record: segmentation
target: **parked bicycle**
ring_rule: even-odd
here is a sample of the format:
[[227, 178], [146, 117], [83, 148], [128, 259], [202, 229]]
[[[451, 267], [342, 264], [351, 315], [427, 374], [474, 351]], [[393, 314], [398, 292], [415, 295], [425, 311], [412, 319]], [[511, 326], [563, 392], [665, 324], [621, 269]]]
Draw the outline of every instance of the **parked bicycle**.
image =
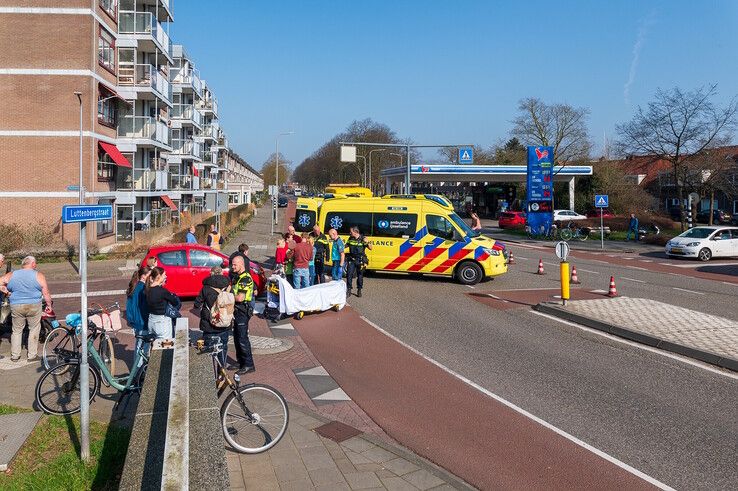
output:
[[253, 454], [264, 452], [276, 445], [284, 435], [288, 426], [289, 414], [287, 403], [282, 395], [275, 389], [267, 385], [253, 383], [241, 386], [240, 377], [236, 374], [231, 379], [222, 364], [219, 356], [224, 346], [219, 342], [210, 347], [204, 347], [204, 340], [198, 340], [196, 346], [199, 354], [211, 354], [219, 399], [227, 388], [232, 392], [226, 397], [221, 407], [221, 423], [224, 436], [229, 445], [239, 452]]
[[[67, 415], [79, 412], [81, 403], [80, 368], [81, 356], [79, 351], [66, 350], [58, 347], [55, 355], [61, 357], [62, 361], [46, 370], [36, 383], [35, 394], [36, 403], [45, 413], [57, 415]], [[111, 372], [95, 347], [95, 341], [105, 331], [89, 321], [88, 325], [89, 385], [89, 399], [91, 403], [100, 389], [101, 378], [120, 393], [114, 409], [128, 396], [141, 390], [148, 365], [148, 357], [141, 346], [135, 350], [130, 372], [126, 375], [116, 377]], [[140, 339], [145, 343], [150, 343], [156, 338], [156, 334], [137, 334], [136, 338]]]
[[567, 241], [573, 239], [581, 241], [584, 241], [588, 239], [590, 234], [591, 229], [587, 227], [582, 227], [577, 225], [573, 222], [569, 222], [566, 227], [561, 228], [560, 232], [560, 236], [562, 240]]
[[[52, 330], [45, 339], [42, 350], [42, 363], [45, 369], [49, 369], [65, 360], [59, 353], [71, 352], [78, 353], [82, 345], [79, 340], [81, 317], [79, 313], [66, 315], [65, 325], [60, 325]], [[116, 374], [116, 363], [113, 343], [110, 336], [110, 332], [114, 332], [111, 312], [120, 308], [117, 302], [109, 306], [96, 305], [88, 310], [88, 318], [99, 315], [103, 329], [98, 337], [97, 350], [111, 374]]]
[[528, 239], [537, 240], [557, 240], [559, 236], [558, 226], [554, 223], [547, 229], [542, 226], [535, 230], [527, 224], [525, 228]]

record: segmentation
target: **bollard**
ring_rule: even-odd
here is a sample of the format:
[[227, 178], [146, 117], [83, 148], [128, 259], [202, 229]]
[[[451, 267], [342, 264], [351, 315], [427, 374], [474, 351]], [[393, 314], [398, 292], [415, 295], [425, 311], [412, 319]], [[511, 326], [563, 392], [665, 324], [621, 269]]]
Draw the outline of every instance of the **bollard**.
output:
[[569, 263], [563, 260], [560, 264], [561, 293], [562, 303], [563, 306], [566, 306], [566, 302], [570, 299]]
[[511, 250], [508, 259], [508, 265], [515, 264], [514, 256], [512, 251]]

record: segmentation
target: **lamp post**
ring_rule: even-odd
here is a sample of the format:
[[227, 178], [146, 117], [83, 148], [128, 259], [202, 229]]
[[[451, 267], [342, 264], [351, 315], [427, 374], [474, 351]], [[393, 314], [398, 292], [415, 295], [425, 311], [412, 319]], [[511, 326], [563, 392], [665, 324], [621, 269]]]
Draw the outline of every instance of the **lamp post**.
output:
[[[80, 294], [81, 298], [81, 347], [80, 370], [80, 425], [81, 429], [80, 436], [80, 457], [84, 462], [88, 462], [90, 457], [89, 446], [89, 370], [87, 348], [87, 264], [86, 222], [82, 221], [80, 225], [79, 246], [79, 274], [81, 278]], [[83, 206], [85, 199], [85, 191], [83, 183], [83, 108], [81, 92], [74, 92], [79, 102], [79, 204]]]
[[367, 160], [365, 156], [357, 155], [356, 158], [359, 159], [363, 159], [364, 163], [364, 172], [362, 184], [364, 187], [366, 184], [366, 180], [367, 164]]
[[[294, 134], [294, 131], [292, 131], [279, 133], [276, 137], [275, 142], [275, 157], [276, 161], [275, 168], [275, 182], [277, 197], [278, 201], [279, 191], [278, 175], [279, 171], [279, 139], [281, 136], [285, 136]], [[273, 223], [278, 226], [278, 216], [277, 207], [274, 207], [274, 219]], [[272, 226], [272, 234], [274, 233], [274, 229]]]
[[372, 168], [371, 157], [372, 153], [377, 152], [383, 152], [387, 149], [372, 149], [374, 150], [370, 150], [368, 159], [369, 161], [369, 176], [368, 180], [369, 186], [370, 191], [372, 191]]

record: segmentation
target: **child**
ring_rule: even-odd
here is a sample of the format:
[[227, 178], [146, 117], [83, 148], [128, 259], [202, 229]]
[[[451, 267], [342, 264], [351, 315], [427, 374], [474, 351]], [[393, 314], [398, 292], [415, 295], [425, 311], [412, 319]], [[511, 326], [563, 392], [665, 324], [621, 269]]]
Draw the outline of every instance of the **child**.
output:
[[280, 237], [277, 241], [276, 245], [277, 247], [275, 253], [275, 269], [278, 269], [279, 266], [284, 266], [286, 259], [286, 252], [288, 248], [285, 239]]

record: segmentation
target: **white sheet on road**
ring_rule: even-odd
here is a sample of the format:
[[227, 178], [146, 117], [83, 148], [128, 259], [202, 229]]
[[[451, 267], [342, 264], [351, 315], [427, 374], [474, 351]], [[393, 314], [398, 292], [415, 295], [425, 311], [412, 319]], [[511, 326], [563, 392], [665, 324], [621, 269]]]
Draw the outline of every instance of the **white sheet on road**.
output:
[[324, 311], [332, 308], [337, 304], [341, 310], [345, 305], [346, 301], [346, 284], [342, 281], [333, 281], [297, 290], [285, 279], [281, 277], [277, 277], [279, 282], [280, 296], [280, 312], [289, 315], [291, 315], [301, 311], [305, 312], [314, 311]]

